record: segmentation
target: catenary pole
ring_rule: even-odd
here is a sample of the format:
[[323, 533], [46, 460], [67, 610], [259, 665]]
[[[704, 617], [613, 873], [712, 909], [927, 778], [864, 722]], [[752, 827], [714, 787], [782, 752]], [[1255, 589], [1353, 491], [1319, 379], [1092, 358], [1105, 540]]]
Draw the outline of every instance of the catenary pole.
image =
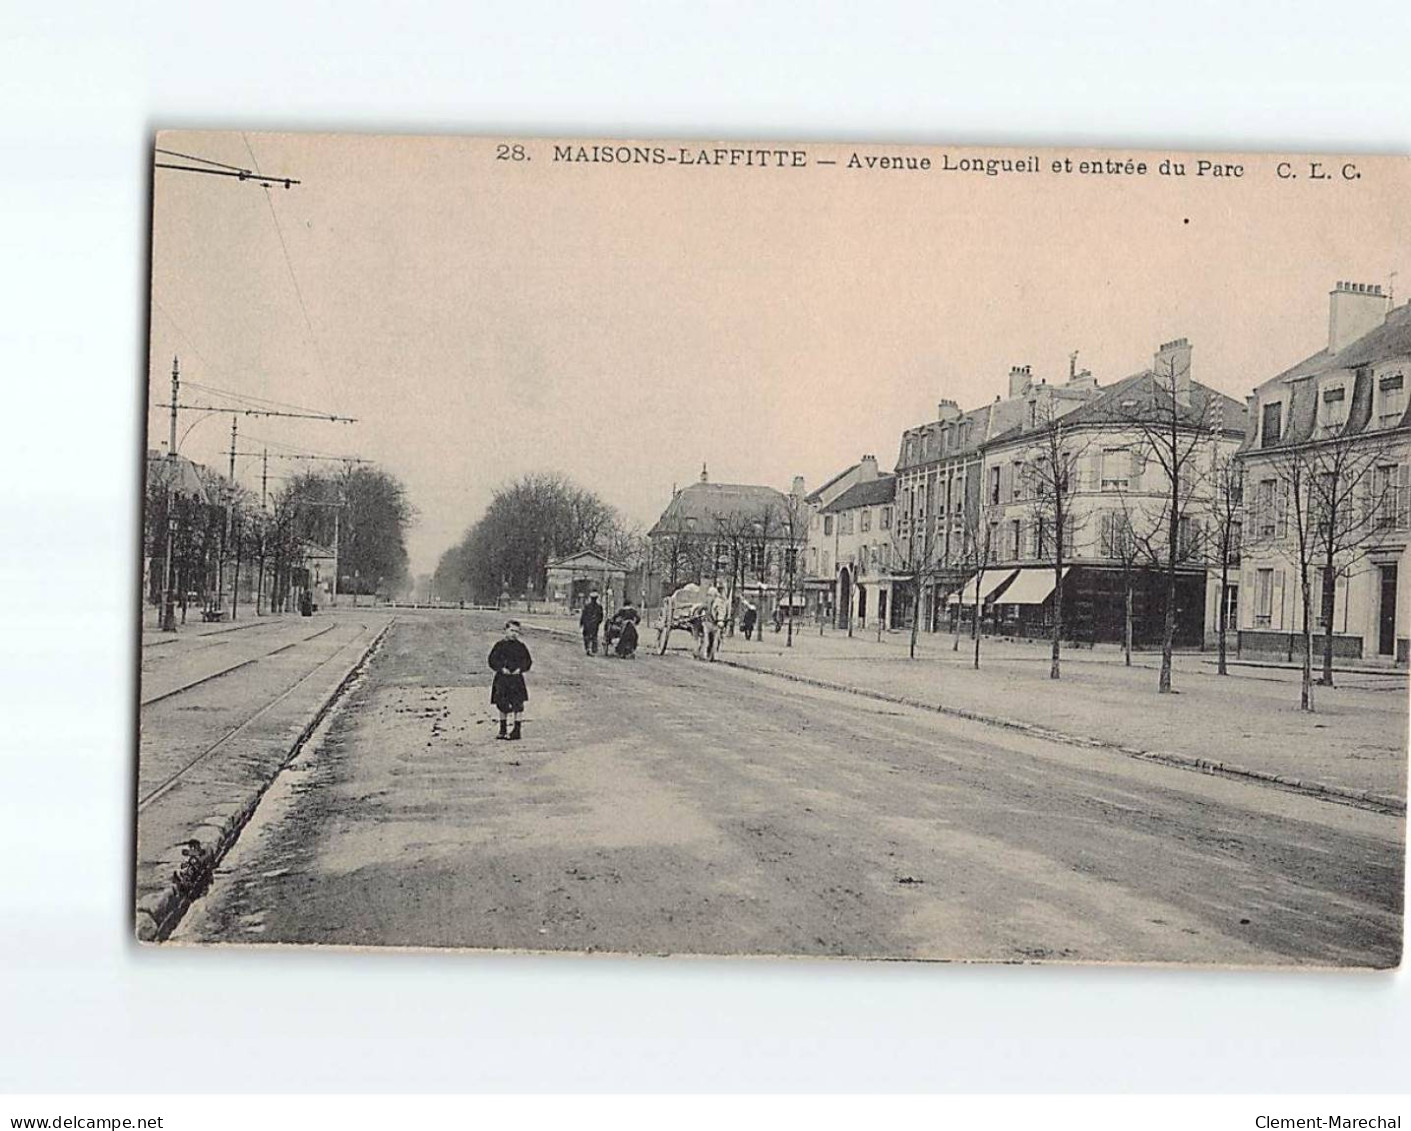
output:
[[165, 575], [161, 629], [166, 632], [176, 632], [174, 604], [174, 567], [173, 562], [175, 517], [173, 511], [175, 496], [174, 486], [177, 469], [176, 456], [178, 411], [180, 382], [178, 358], [174, 356], [171, 383], [170, 422], [169, 443], [167, 455], [166, 520], [164, 570]]

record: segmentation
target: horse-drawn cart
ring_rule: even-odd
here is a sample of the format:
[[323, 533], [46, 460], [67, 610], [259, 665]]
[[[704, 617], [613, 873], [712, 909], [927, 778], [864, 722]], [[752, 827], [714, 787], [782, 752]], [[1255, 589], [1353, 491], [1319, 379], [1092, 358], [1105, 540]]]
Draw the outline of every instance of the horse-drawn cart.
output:
[[657, 651], [659, 655], [666, 655], [672, 630], [685, 630], [691, 634], [697, 658], [714, 660], [728, 613], [728, 603], [712, 591], [695, 584], [688, 584], [679, 589], [664, 600], [657, 632]]

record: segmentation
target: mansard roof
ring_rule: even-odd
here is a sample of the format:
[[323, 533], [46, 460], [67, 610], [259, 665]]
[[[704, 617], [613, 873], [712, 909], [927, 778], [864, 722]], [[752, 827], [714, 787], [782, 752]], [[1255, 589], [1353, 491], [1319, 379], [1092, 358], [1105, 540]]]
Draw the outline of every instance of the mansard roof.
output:
[[[1393, 309], [1381, 325], [1334, 353], [1326, 349], [1318, 351], [1255, 388], [1257, 403], [1285, 401], [1288, 406], [1280, 441], [1266, 446], [1256, 435], [1255, 422], [1251, 422], [1244, 450], [1254, 451], [1281, 448], [1315, 439], [1319, 382], [1312, 378], [1344, 372], [1353, 378], [1347, 420], [1338, 436], [1360, 435], [1371, 423], [1375, 390], [1372, 367], [1391, 359], [1411, 356], [1411, 302]], [[1411, 405], [1395, 427], [1411, 427]]]
[[1256, 392], [1262, 393], [1265, 389], [1279, 382], [1287, 382], [1344, 369], [1354, 369], [1399, 356], [1411, 355], [1411, 302], [1391, 310], [1381, 325], [1334, 353], [1325, 348], [1318, 351], [1258, 386]]
[[[1103, 427], [1127, 425], [1140, 415], [1143, 407], [1169, 403], [1169, 389], [1161, 384], [1153, 370], [1147, 369], [1131, 375], [1096, 391], [1083, 403], [1060, 416], [1065, 427]], [[1188, 427], [1209, 427], [1217, 424], [1223, 434], [1236, 437], [1243, 436], [1246, 426], [1246, 406], [1233, 398], [1193, 380], [1190, 384], [1189, 404], [1180, 406], [1179, 419]], [[987, 446], [1006, 443], [1043, 432], [1044, 426], [1022, 422], [994, 435]]]
[[[977, 452], [984, 441], [990, 425], [992, 411], [999, 408], [999, 404], [987, 404], [964, 412], [954, 420], [949, 422], [937, 420], [908, 429], [903, 433], [895, 466], [897, 472]], [[912, 459], [907, 460], [907, 439], [917, 439], [923, 441], [929, 436], [935, 438], [930, 455], [922, 455], [923, 446]], [[956, 436], [959, 426], [962, 443], [941, 450], [941, 438], [948, 428], [950, 437]]]
[[713, 530], [718, 522], [760, 521], [772, 511], [774, 523], [778, 524], [788, 505], [785, 494], [770, 486], [695, 482], [680, 490], [672, 500], [649, 532], [649, 536], [696, 532], [705, 533]]

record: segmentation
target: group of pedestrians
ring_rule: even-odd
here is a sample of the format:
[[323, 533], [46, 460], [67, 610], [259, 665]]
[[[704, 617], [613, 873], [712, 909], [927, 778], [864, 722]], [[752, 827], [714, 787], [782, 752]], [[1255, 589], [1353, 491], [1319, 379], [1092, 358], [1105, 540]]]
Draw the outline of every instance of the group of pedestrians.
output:
[[[620, 658], [632, 658], [640, 641], [637, 626], [640, 622], [640, 615], [631, 598], [626, 598], [623, 605], [606, 624], [603, 633], [602, 647], [604, 656], [610, 653]], [[591, 593], [580, 614], [580, 625], [586, 655], [597, 655], [599, 651], [599, 630], [604, 624], [605, 610], [599, 602], [597, 593]]]

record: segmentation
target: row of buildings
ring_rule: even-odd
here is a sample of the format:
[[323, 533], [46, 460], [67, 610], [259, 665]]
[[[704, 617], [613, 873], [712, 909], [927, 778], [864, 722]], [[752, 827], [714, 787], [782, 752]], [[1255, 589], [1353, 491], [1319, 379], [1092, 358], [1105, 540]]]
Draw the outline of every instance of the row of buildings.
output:
[[711, 483], [704, 467], [699, 481], [677, 491], [649, 533], [648, 595], [690, 581], [715, 581], [770, 614], [776, 606], [844, 628], [950, 627], [969, 622], [978, 604], [984, 630], [1023, 637], [1049, 634], [1061, 585], [1064, 636], [1082, 642], [1121, 641], [1130, 624], [1137, 645], [1159, 641], [1166, 610], [1167, 566], [1176, 558], [1175, 641], [1188, 648], [1211, 640], [1223, 619], [1244, 653], [1292, 656], [1300, 649], [1305, 577], [1312, 625], [1319, 634], [1331, 623], [1340, 655], [1407, 661], [1408, 597], [1402, 579], [1411, 505], [1411, 416], [1404, 381], [1411, 350], [1411, 304], [1394, 307], [1378, 286], [1339, 282], [1330, 294], [1326, 346], [1258, 384], [1243, 404], [1194, 379], [1192, 343], [1182, 337], [1159, 346], [1149, 367], [1105, 386], [1071, 359], [1067, 376], [1052, 382], [1016, 365], [993, 402], [970, 409], [942, 399], [933, 418], [904, 431], [890, 472], [869, 454], [815, 489]]

